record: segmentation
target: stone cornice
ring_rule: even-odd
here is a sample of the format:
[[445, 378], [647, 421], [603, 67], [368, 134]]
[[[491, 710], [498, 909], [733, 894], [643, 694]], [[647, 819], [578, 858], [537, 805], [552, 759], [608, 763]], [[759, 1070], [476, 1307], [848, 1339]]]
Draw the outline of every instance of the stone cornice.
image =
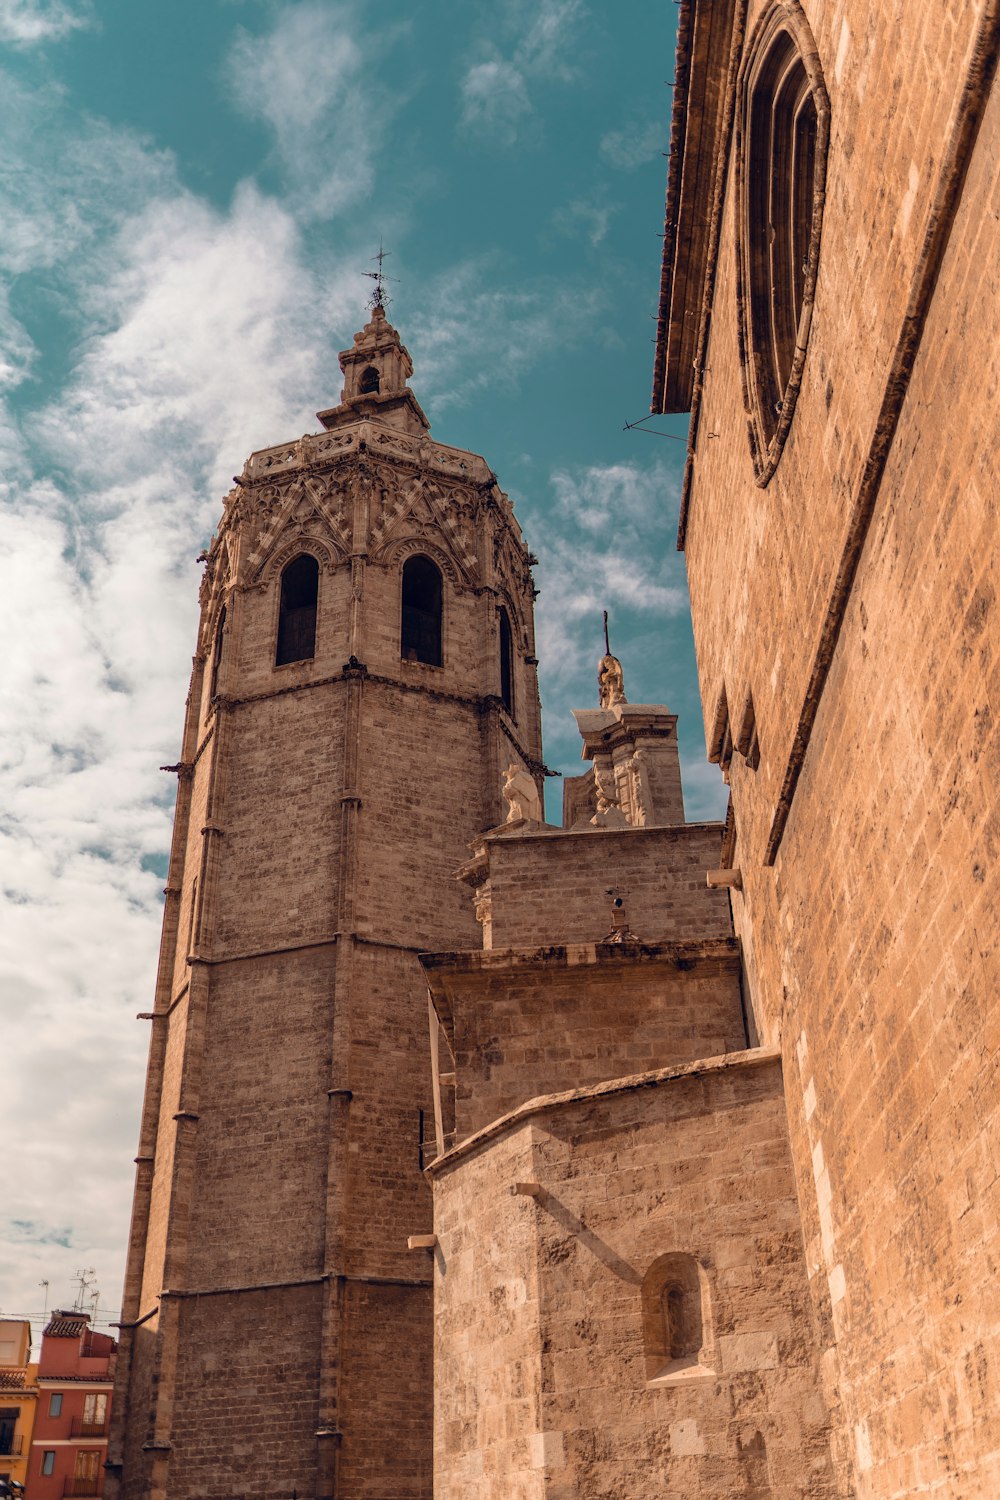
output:
[[533, 1117], [566, 1108], [573, 1105], [691, 1080], [720, 1078], [728, 1074], [781, 1066], [781, 1052], [766, 1048], [756, 1048], [685, 1064], [617, 1078], [583, 1088], [533, 1098], [472, 1134], [424, 1168], [424, 1175], [431, 1182], [448, 1172], [495, 1139], [516, 1129]]

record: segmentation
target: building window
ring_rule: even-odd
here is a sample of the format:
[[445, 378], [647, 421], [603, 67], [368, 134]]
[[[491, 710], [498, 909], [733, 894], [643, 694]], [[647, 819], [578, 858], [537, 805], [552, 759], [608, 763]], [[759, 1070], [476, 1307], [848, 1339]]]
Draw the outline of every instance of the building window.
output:
[[282, 572], [277, 643], [275, 665], [279, 666], [313, 658], [315, 653], [319, 566], [315, 558], [305, 552], [288, 564]]
[[0, 1408], [0, 1455], [12, 1455], [15, 1451], [15, 1434], [19, 1411], [18, 1407]]
[[378, 393], [380, 389], [380, 377], [377, 368], [369, 366], [362, 373], [359, 384], [359, 390], [360, 394]]
[[501, 605], [499, 611], [500, 688], [500, 695], [505, 709], [510, 716], [514, 717], [513, 658], [512, 635], [509, 617], [506, 608]]
[[62, 1393], [55, 1392], [50, 1394], [49, 1407], [49, 1416], [54, 1417], [59, 1417], [62, 1411], [63, 1399]]
[[56, 1454], [54, 1450], [45, 1450], [42, 1455], [41, 1470], [41, 1474], [46, 1477], [50, 1476], [54, 1473]]
[[812, 36], [798, 0], [776, 0], [754, 30], [741, 71], [736, 149], [739, 191], [738, 238], [738, 294], [744, 389], [757, 482], [764, 485], [774, 471], [790, 424], [800, 386], [815, 292], [829, 133], [829, 104]]
[[227, 611], [224, 604], [220, 612], [215, 636], [212, 665], [210, 696], [213, 700], [216, 696], [218, 689], [218, 680], [223, 650], [223, 635], [225, 628]]
[[434, 666], [443, 665], [442, 644], [443, 589], [441, 572], [427, 557], [418, 555], [407, 559], [402, 572], [401, 620], [401, 636], [400, 653], [403, 660], [422, 662]]
[[707, 1277], [698, 1260], [689, 1254], [674, 1252], [657, 1258], [647, 1272], [642, 1287], [642, 1308], [647, 1382], [688, 1378], [693, 1373], [709, 1373], [710, 1326]]
[[82, 1435], [92, 1436], [102, 1432], [106, 1423], [108, 1398], [106, 1393], [89, 1393], [85, 1396], [82, 1421]]

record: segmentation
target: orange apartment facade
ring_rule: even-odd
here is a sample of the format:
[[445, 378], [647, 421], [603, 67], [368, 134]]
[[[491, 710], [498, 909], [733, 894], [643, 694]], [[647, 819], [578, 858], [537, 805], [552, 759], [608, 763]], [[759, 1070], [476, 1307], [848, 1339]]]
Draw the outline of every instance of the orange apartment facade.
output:
[[22, 1319], [0, 1319], [0, 1480], [24, 1483], [37, 1399], [37, 1366], [30, 1363], [31, 1343], [30, 1321]]
[[91, 1328], [87, 1315], [76, 1312], [54, 1312], [43, 1334], [38, 1370], [38, 1407], [27, 1468], [27, 1495], [32, 1500], [62, 1500], [67, 1497], [96, 1500], [103, 1494], [108, 1428], [117, 1344], [114, 1339]]

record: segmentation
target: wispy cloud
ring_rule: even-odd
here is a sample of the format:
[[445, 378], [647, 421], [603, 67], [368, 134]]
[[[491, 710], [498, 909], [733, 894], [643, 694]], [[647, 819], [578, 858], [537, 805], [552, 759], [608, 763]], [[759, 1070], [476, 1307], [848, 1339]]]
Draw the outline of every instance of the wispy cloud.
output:
[[60, 0], [0, 0], [0, 41], [7, 42], [19, 47], [30, 47], [46, 41], [58, 40], [69, 32], [91, 24], [91, 13], [88, 5], [73, 7]]
[[593, 194], [589, 196], [574, 199], [556, 211], [552, 220], [554, 227], [562, 233], [573, 238], [585, 237], [593, 247], [599, 245], [606, 237], [611, 221], [619, 207], [611, 202], [602, 194]]
[[417, 365], [421, 396], [436, 414], [467, 401], [482, 389], [516, 389], [526, 370], [554, 350], [570, 348], [592, 332], [604, 304], [601, 292], [594, 287], [537, 281], [531, 286], [505, 284], [503, 263], [496, 257], [485, 256], [461, 262], [430, 282], [419, 304], [407, 318], [407, 341]]
[[[366, 195], [373, 186], [376, 154], [392, 111], [388, 94], [376, 84], [370, 38], [360, 27], [356, 5], [305, 3], [283, 7], [269, 32], [258, 36], [242, 30], [227, 60], [226, 78], [234, 100], [248, 116], [263, 120], [274, 132], [276, 152], [298, 217], [325, 219]], [[380, 33], [380, 46], [392, 45], [392, 30]]]
[[482, 58], [468, 67], [461, 82], [462, 125], [496, 145], [509, 146], [522, 137], [535, 112], [534, 90], [540, 83], [567, 82], [575, 76], [572, 42], [574, 31], [585, 13], [581, 0], [543, 0], [534, 4], [517, 4], [503, 11], [503, 42], [491, 38], [481, 43]]
[[599, 149], [601, 157], [610, 165], [623, 171], [633, 171], [665, 150], [669, 135], [665, 121], [631, 118], [623, 128], [608, 132], [601, 139]]

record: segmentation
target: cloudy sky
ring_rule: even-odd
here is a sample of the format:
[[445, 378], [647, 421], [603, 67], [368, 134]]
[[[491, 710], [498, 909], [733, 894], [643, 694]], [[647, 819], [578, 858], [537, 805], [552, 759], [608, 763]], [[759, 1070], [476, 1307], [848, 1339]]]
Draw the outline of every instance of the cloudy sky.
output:
[[197, 555], [213, 531], [229, 478], [251, 450], [307, 431], [340, 393], [337, 354], [364, 320], [365, 271], [381, 237], [390, 252], [392, 314], [415, 360], [414, 386], [439, 439], [484, 453], [512, 497], [540, 564], [539, 634], [548, 764], [575, 774], [579, 750], [568, 708], [592, 704], [602, 608], [607, 606], [632, 701], [666, 701], [680, 713], [689, 817], [721, 814], [721, 788], [704, 759], [682, 565], [673, 547], [683, 444], [622, 427], [648, 410], [676, 8], [659, 0], [637, 0], [617, 15], [596, 0], [382, 0], [382, 4], [257, 0], [0, 0], [0, 605], [4, 637], [0, 758], [0, 967], [3, 1170], [0, 1185], [0, 1309], [29, 1315], [72, 1300], [77, 1268], [95, 1267], [103, 1317], [114, 1318], [119, 1301], [147, 1030], [133, 1018], [151, 1002], [174, 785], [157, 767], [176, 760], [196, 619]]

